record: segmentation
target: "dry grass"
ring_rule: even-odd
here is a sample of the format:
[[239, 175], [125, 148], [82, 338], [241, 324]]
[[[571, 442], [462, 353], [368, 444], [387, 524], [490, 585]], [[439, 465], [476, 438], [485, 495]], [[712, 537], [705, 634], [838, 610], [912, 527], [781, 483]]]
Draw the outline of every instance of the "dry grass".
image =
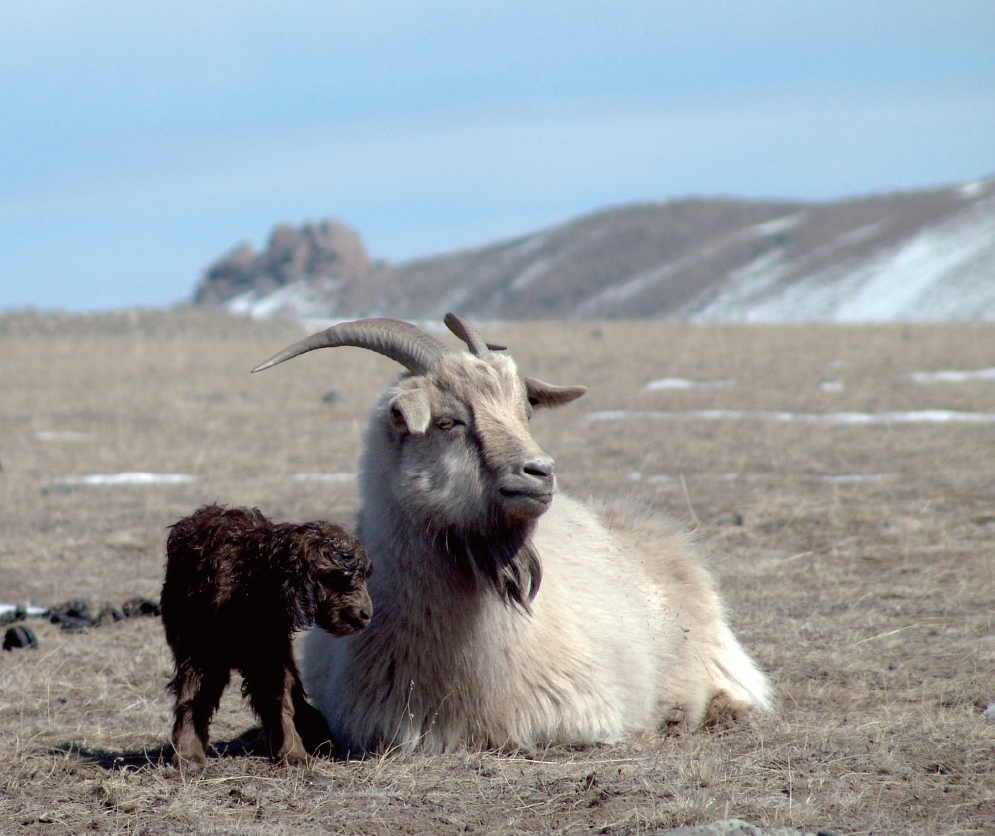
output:
[[[257, 755], [260, 732], [231, 688], [211, 731], [219, 753], [203, 773], [182, 773], [163, 763], [171, 711], [165, 688], [171, 665], [158, 620], [127, 621], [74, 636], [37, 622], [40, 649], [0, 654], [0, 833], [463, 833], [640, 833], [731, 816], [757, 823], [870, 834], [980, 834], [995, 831], [994, 727], [979, 715], [995, 694], [995, 641], [991, 621], [995, 588], [995, 425], [820, 426], [752, 421], [584, 421], [595, 410], [777, 409], [804, 412], [946, 408], [995, 413], [995, 384], [916, 385], [901, 378], [912, 371], [995, 366], [995, 326], [833, 327], [733, 327], [614, 323], [496, 327], [486, 333], [510, 345], [523, 370], [558, 383], [586, 383], [592, 390], [582, 401], [534, 420], [537, 438], [557, 459], [562, 487], [577, 495], [630, 493], [695, 524], [729, 600], [738, 634], [776, 681], [780, 703], [776, 716], [730, 730], [649, 737], [591, 750], [552, 750], [534, 758], [467, 752], [278, 768]], [[291, 473], [354, 472], [363, 418], [395, 368], [390, 362], [359, 349], [317, 353], [251, 378], [246, 370], [302, 333], [289, 324], [255, 324], [188, 311], [86, 318], [0, 317], [4, 369], [0, 386], [0, 600], [51, 604], [69, 598], [117, 602], [159, 592], [165, 527], [204, 501], [257, 504], [274, 519], [348, 518], [355, 504], [352, 483], [288, 480]], [[64, 476], [125, 471], [179, 472], [199, 477], [187, 485], [66, 488], [58, 482]], [[646, 392], [645, 382], [668, 376], [735, 380], [729, 389]], [[878, 481], [829, 483], [821, 476], [880, 473]], [[843, 381], [842, 392], [818, 389], [827, 379]]]

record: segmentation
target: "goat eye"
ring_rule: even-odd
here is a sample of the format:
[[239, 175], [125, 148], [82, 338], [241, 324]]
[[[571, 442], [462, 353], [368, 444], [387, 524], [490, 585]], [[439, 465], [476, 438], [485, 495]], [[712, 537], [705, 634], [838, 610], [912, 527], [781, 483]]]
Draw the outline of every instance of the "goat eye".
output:
[[457, 423], [456, 419], [449, 416], [443, 416], [436, 420], [436, 426], [441, 430], [448, 431], [454, 428]]

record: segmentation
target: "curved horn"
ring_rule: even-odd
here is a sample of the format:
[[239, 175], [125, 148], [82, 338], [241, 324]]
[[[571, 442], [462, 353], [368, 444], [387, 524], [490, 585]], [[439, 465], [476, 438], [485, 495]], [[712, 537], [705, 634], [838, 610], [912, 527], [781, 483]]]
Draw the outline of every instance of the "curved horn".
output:
[[445, 354], [451, 353], [451, 349], [408, 322], [384, 318], [372, 318], [338, 324], [295, 343], [254, 368], [252, 372], [258, 372], [315, 349], [329, 347], [352, 346], [369, 349], [397, 361], [414, 374], [424, 374]]
[[473, 355], [477, 357], [484, 357], [491, 351], [498, 351], [505, 350], [507, 346], [485, 342], [473, 325], [466, 320], [453, 313], [447, 313], [444, 319], [445, 324], [458, 338], [465, 342]]

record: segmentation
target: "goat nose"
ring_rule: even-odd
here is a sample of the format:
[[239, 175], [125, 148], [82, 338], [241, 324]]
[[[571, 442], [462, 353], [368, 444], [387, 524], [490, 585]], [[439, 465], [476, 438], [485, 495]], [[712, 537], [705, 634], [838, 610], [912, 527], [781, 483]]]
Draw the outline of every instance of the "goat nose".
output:
[[554, 460], [549, 457], [541, 457], [525, 462], [522, 468], [524, 474], [547, 481], [552, 478], [554, 466]]

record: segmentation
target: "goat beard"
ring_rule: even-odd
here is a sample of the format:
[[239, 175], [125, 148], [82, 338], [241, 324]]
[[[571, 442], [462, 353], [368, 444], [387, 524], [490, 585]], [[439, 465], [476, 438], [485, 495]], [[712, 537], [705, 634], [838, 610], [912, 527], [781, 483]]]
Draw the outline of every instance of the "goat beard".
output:
[[452, 560], [453, 566], [464, 576], [477, 578], [492, 588], [506, 604], [516, 606], [531, 614], [531, 603], [538, 592], [542, 577], [542, 568], [539, 555], [531, 539], [536, 524], [534, 520], [528, 523], [512, 522], [502, 518], [492, 518], [485, 527], [468, 529], [455, 525], [442, 528], [436, 536], [437, 547]]

